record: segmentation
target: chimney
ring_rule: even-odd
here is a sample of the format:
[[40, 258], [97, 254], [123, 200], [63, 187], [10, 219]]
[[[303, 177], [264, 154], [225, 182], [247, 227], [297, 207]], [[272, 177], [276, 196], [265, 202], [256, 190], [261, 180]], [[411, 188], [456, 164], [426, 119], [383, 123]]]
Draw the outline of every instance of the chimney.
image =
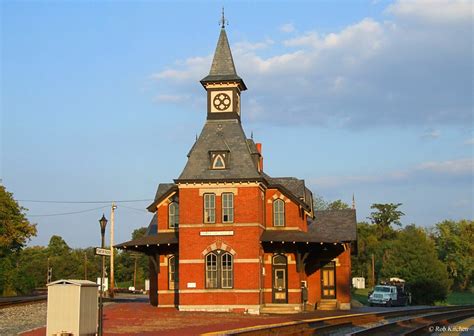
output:
[[256, 143], [256, 147], [259, 154], [260, 154], [259, 163], [259, 172], [263, 172], [263, 161], [262, 148], [262, 144], [260, 143]]

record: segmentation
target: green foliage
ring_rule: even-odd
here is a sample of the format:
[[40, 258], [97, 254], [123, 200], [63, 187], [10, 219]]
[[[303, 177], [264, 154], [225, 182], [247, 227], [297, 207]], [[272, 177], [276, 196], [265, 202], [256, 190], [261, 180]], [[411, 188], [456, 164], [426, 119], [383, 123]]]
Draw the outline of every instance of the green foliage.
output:
[[348, 209], [350, 208], [348, 204], [339, 199], [332, 202], [327, 205], [327, 210], [339, 210]]
[[377, 226], [377, 232], [380, 239], [392, 238], [394, 234], [394, 231], [392, 227], [391, 228], [392, 224], [396, 225], [401, 226], [400, 218], [405, 214], [397, 208], [402, 205], [401, 203], [395, 204], [394, 203], [384, 204], [374, 203], [376, 204], [372, 204], [371, 209], [375, 209], [375, 211], [371, 212], [370, 221]]
[[5, 187], [0, 185], [0, 292], [4, 295], [15, 295], [15, 290], [16, 258], [29, 239], [37, 234], [36, 224], [31, 224], [26, 217], [25, 211], [27, 210], [19, 205], [14, 199], [12, 193], [6, 191]]
[[[131, 283], [133, 286], [133, 279], [135, 272], [135, 262], [136, 264], [136, 288], [140, 289], [144, 288], [144, 283], [147, 278], [148, 274], [148, 258], [145, 254], [131, 252], [119, 251], [116, 257], [115, 274], [115, 278], [118, 283]], [[146, 235], [147, 227], [143, 227], [138, 229], [137, 229], [132, 232], [132, 239], [136, 239], [142, 237]]]
[[406, 280], [411, 289], [413, 302], [415, 304], [432, 304], [437, 301], [446, 299], [450, 285], [446, 266], [438, 259], [434, 243], [423, 229], [419, 228], [414, 225], [410, 225], [398, 233], [397, 238], [391, 242], [390, 249], [385, 250], [381, 272], [381, 276], [385, 278], [398, 277]]
[[328, 202], [324, 200], [324, 199], [322, 196], [318, 195], [315, 194], [313, 197], [313, 206], [314, 210], [326, 210], [328, 206]]
[[453, 287], [458, 290], [468, 290], [473, 286], [474, 276], [474, 221], [466, 220], [454, 221], [446, 220], [435, 225], [434, 237], [439, 258], [442, 261], [446, 264], [450, 278], [454, 281]]

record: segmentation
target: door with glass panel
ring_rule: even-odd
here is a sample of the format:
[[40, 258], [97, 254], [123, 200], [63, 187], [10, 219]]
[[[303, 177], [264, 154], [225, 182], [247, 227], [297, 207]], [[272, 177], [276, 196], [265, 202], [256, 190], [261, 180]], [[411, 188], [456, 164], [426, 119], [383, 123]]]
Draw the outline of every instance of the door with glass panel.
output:
[[288, 303], [287, 274], [287, 260], [286, 256], [281, 254], [276, 254], [278, 255], [273, 256], [272, 265], [272, 276], [273, 274], [272, 289], [273, 303]]
[[321, 270], [321, 281], [322, 299], [335, 299], [336, 297], [335, 265], [336, 264], [332, 261], [323, 266]]

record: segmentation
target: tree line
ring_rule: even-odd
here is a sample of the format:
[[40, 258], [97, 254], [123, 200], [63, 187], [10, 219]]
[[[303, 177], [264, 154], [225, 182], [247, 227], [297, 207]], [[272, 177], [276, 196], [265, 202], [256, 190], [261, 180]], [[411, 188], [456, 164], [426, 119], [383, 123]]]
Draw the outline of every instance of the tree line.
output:
[[[367, 220], [357, 223], [358, 249], [357, 254], [352, 257], [352, 277], [365, 277], [370, 288], [382, 281], [386, 281], [393, 277], [401, 278], [406, 281], [412, 294], [413, 304], [432, 304], [438, 301], [444, 301], [450, 291], [469, 291], [473, 289], [474, 271], [474, 220], [445, 220], [427, 228], [413, 224], [402, 226], [401, 219], [405, 214], [401, 211], [402, 203], [380, 204], [376, 203], [371, 206], [372, 211]], [[342, 209], [350, 207], [340, 200], [328, 203], [321, 198], [316, 196], [315, 207], [321, 210]]]
[[[18, 204], [4, 186], [0, 186], [0, 295], [6, 296], [28, 294], [38, 288], [44, 288], [47, 282], [62, 279], [85, 279], [96, 282], [97, 278], [101, 276], [101, 257], [95, 254], [95, 247], [79, 248], [71, 248], [63, 238], [55, 235], [51, 237], [48, 246], [37, 246], [25, 247], [29, 239], [37, 234], [36, 225], [29, 222], [26, 216], [26, 209]], [[134, 277], [138, 289], [144, 289], [144, 282], [147, 277], [148, 263], [147, 257], [142, 254], [137, 254], [115, 250], [114, 275], [117, 283], [127, 287], [133, 284]], [[132, 234], [132, 239], [145, 234], [146, 228], [136, 229]], [[106, 263], [106, 274], [109, 269], [108, 263]]]
[[[401, 219], [404, 215], [400, 203], [380, 204], [376, 203], [371, 206], [372, 211], [367, 220], [357, 223], [358, 253], [352, 257], [352, 277], [364, 277], [372, 287], [381, 281], [393, 277], [404, 278], [410, 286], [414, 304], [432, 304], [436, 301], [444, 301], [450, 290], [463, 291], [472, 290], [474, 275], [474, 222], [470, 220], [451, 221], [445, 220], [428, 228], [420, 227], [414, 224], [402, 226]], [[6, 295], [25, 294], [30, 293], [33, 289], [45, 286], [46, 282], [66, 278], [96, 280], [100, 275], [101, 258], [95, 255], [93, 247], [71, 249], [61, 236], [52, 236], [47, 247], [39, 246], [25, 247], [29, 239], [36, 235], [36, 226], [28, 221], [25, 208], [21, 207], [4, 187], [0, 185], [0, 294]], [[115, 267], [115, 279], [118, 284], [131, 285], [135, 277], [137, 288], [143, 288], [147, 275], [148, 261], [146, 256], [116, 250]], [[340, 200], [329, 202], [317, 196], [314, 202], [315, 210], [333, 210], [350, 208], [347, 204]], [[132, 233], [132, 239], [143, 236], [147, 228], [139, 228]], [[48, 270], [52, 271], [48, 279]]]

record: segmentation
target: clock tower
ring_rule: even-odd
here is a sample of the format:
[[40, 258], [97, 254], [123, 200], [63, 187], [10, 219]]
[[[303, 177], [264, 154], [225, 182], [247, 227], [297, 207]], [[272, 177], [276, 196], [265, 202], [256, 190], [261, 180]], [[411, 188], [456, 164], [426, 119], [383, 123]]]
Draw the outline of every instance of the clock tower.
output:
[[224, 15], [222, 12], [221, 30], [210, 71], [208, 76], [202, 79], [201, 83], [207, 92], [207, 119], [210, 120], [236, 119], [240, 121], [240, 114], [241, 110], [240, 97], [241, 92], [247, 89], [243, 80], [237, 75], [225, 28], [225, 20]]

